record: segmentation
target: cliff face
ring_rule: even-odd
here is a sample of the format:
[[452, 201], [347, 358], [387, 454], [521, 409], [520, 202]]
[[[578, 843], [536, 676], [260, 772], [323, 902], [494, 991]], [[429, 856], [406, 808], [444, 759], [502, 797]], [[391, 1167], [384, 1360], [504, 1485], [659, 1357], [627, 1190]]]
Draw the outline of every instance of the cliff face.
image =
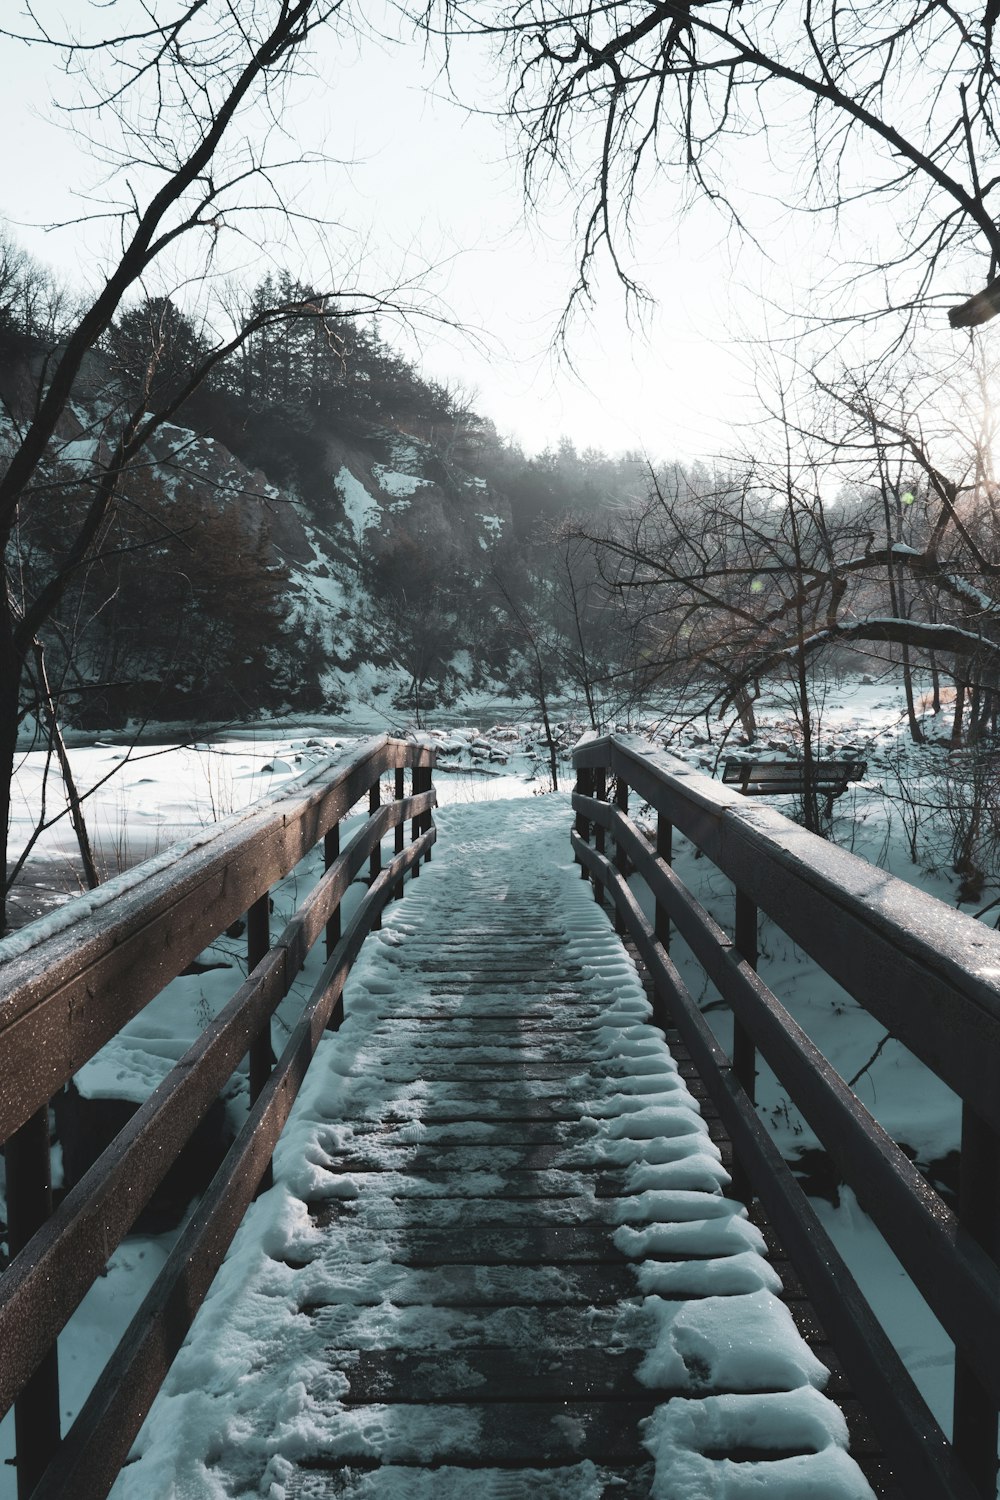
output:
[[498, 557], [504, 556], [513, 543], [510, 504], [481, 478], [442, 458], [430, 444], [414, 437], [375, 428], [363, 441], [325, 435], [324, 453], [329, 482], [326, 494], [307, 501], [280, 490], [270, 498], [270, 540], [276, 559], [287, 567], [288, 632], [309, 634], [322, 643], [324, 690], [332, 697], [383, 686], [395, 697], [406, 696], [407, 684], [425, 695], [420, 665], [413, 662], [421, 625], [429, 639], [435, 627], [447, 629], [451, 647], [446, 653], [427, 645], [434, 658], [426, 674], [439, 692], [459, 689], [475, 672], [475, 663], [462, 657], [470, 644], [467, 616]]
[[[493, 564], [514, 545], [511, 511], [506, 499], [425, 439], [374, 426], [352, 437], [319, 428], [308, 435], [313, 465], [307, 494], [245, 463], [211, 432], [165, 423], [124, 481], [113, 524], [105, 529], [90, 566], [72, 581], [47, 645], [67, 686], [67, 721], [99, 729], [137, 718], [223, 717], [257, 709], [338, 709], [347, 697], [384, 691], [390, 701], [448, 696], [481, 671], [482, 607], [474, 602]], [[46, 467], [44, 490], [28, 502], [14, 550], [26, 600], [64, 563], [78, 517], [107, 465], [120, 414], [112, 385], [97, 359], [65, 415]], [[22, 405], [33, 383], [26, 371], [6, 371], [6, 392]], [[0, 440], [8, 452], [15, 437], [14, 422], [4, 417]]]

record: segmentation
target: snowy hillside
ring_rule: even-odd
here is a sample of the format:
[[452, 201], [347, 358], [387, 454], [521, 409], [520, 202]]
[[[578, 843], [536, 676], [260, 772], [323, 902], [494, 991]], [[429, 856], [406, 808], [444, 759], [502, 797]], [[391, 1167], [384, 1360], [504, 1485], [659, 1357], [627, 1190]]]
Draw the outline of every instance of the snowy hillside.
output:
[[[122, 388], [112, 369], [95, 356], [64, 412], [44, 463], [46, 502], [26, 517], [16, 537], [18, 589], [26, 602], [43, 594], [65, 566], [69, 583], [42, 634], [52, 679], [60, 680], [64, 726], [100, 731], [148, 721], [218, 723], [260, 713], [337, 711], [351, 698], [392, 700], [408, 694], [414, 711], [425, 701], [445, 701], [506, 671], [511, 653], [495, 608], [483, 602], [482, 588], [496, 566], [521, 577], [509, 500], [455, 457], [449, 444], [401, 430], [392, 420], [318, 418], [304, 431], [300, 414], [272, 409], [263, 417], [218, 391], [184, 423], [164, 420], [119, 480], [117, 507], [85, 570], [74, 567], [67, 553], [67, 507], [79, 507], [107, 481], [122, 420]], [[30, 408], [38, 368], [0, 368], [0, 461], [16, 447], [19, 417]]]

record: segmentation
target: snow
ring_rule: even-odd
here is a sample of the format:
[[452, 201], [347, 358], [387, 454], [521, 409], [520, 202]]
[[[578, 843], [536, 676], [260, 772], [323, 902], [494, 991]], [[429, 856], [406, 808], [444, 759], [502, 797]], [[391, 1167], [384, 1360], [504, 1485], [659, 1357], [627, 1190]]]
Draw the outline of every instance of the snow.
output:
[[[743, 1338], [742, 1310], [745, 1300], [744, 1294], [753, 1294], [762, 1289], [772, 1292], [781, 1292], [781, 1280], [767, 1262], [754, 1251], [742, 1251], [677, 1264], [645, 1263], [636, 1272], [641, 1291], [673, 1298], [704, 1298], [721, 1297], [727, 1305], [733, 1304], [733, 1337]], [[662, 1378], [659, 1383], [671, 1383]]]
[[379, 507], [361, 482], [351, 472], [346, 466], [341, 466], [334, 483], [342, 501], [346, 517], [353, 531], [356, 544], [360, 545], [366, 530], [376, 528], [380, 525], [381, 515]]
[[344, 646], [343, 619], [349, 608], [349, 588], [332, 570], [328, 556], [330, 544], [321, 545], [313, 527], [303, 522], [303, 529], [313, 555], [309, 562], [304, 565], [293, 563], [289, 565], [289, 583], [286, 598], [287, 617], [290, 626], [303, 622], [318, 625], [327, 644]]
[[396, 498], [410, 498], [421, 488], [430, 486], [432, 482], [424, 478], [405, 473], [395, 472], [380, 464], [373, 464], [372, 472], [381, 490], [385, 493]]
[[484, 514], [478, 518], [484, 534], [479, 537], [479, 547], [485, 551], [490, 551], [503, 534], [504, 522], [501, 516]]
[[99, 441], [95, 438], [80, 438], [63, 443], [58, 450], [58, 459], [60, 463], [68, 465], [82, 475], [90, 473], [98, 453]]
[[[766, 1494], [768, 1500], [871, 1500], [872, 1491], [846, 1452], [846, 1423], [838, 1410], [807, 1386], [794, 1391], [709, 1397], [698, 1401], [678, 1399], [659, 1407], [646, 1424], [646, 1444], [657, 1460], [651, 1500], [754, 1500]], [[761, 1460], [737, 1462], [705, 1455], [728, 1446], [760, 1449]], [[804, 1454], [768, 1459], [767, 1450], [779, 1450], [786, 1444], [812, 1449]]]
[[941, 581], [952, 593], [968, 602], [984, 614], [995, 616], [998, 612], [998, 605], [996, 600], [987, 595], [967, 579], [951, 574], [944, 574]]
[[[776, 1277], [769, 1271], [770, 1288], [759, 1283], [747, 1291], [713, 1295], [709, 1289], [695, 1301], [664, 1301], [660, 1295], [648, 1299], [646, 1306], [654, 1311], [657, 1323], [657, 1341], [639, 1369], [639, 1380], [652, 1387], [693, 1388], [727, 1387], [732, 1390], [790, 1391], [805, 1385], [823, 1388], [830, 1374], [798, 1334], [787, 1307], [772, 1294]], [[677, 1267], [670, 1264], [654, 1267], [660, 1273], [673, 1273]], [[669, 1285], [657, 1289], [669, 1297]], [[736, 1264], [745, 1264], [741, 1254]]]

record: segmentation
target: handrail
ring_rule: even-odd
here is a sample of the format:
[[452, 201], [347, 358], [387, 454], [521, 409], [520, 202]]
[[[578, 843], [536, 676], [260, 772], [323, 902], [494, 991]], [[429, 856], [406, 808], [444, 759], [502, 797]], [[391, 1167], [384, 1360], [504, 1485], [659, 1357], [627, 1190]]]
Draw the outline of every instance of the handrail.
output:
[[[680, 1030], [733, 1137], [741, 1182], [758, 1194], [783, 1240], [901, 1479], [922, 1496], [995, 1495], [997, 1412], [1000, 1390], [995, 1354], [1000, 1333], [1000, 1281], [996, 1243], [981, 1227], [992, 1225], [997, 1206], [997, 1069], [1000, 1062], [1000, 936], [796, 826], [772, 810], [755, 807], [674, 758], [614, 737], [587, 738], [573, 756], [578, 771], [573, 846], [584, 871], [612, 895], [619, 923], [631, 932], [655, 983], [662, 1020]], [[814, 958], [964, 1099], [962, 1208], [956, 1219], [755, 973], [757, 905]], [[948, 1444], [790, 1173], [775, 1170], [776, 1152], [753, 1107], [755, 1052], [758, 1048], [825, 1145], [957, 1346], [954, 1445]], [[736, 885], [737, 937], [730, 940], [679, 881], [668, 862], [673, 827], [685, 833]], [[672, 922], [734, 1015], [734, 1061], [724, 1056], [667, 955]], [[626, 814], [630, 786], [658, 813], [656, 851]], [[657, 906], [653, 923], [640, 912], [623, 874], [627, 862], [647, 881]], [[609, 771], [616, 778], [615, 807], [602, 794]], [[613, 860], [600, 849], [608, 832], [616, 842]], [[963, 1058], [955, 1033], [974, 1049]]]
[[[249, 1203], [267, 1174], [272, 1150], [324, 1029], [339, 1025], [342, 986], [361, 944], [409, 872], [415, 877], [436, 836], [431, 820], [433, 748], [380, 736], [296, 782], [262, 806], [228, 820], [166, 868], [161, 856], [147, 879], [138, 870], [126, 891], [95, 911], [86, 900], [82, 917], [8, 963], [0, 987], [0, 1120], [6, 1135], [12, 1262], [0, 1278], [0, 1413], [16, 1402], [19, 1500], [31, 1495], [106, 1495]], [[53, 1214], [50, 1195], [35, 1188], [48, 1174], [48, 1087], [62, 1084], [242, 912], [255, 909], [265, 918], [262, 951], [245, 981]], [[67, 1438], [60, 1445], [54, 1341], [246, 1053], [251, 1057], [251, 1111], [244, 1126]], [[328, 868], [272, 945], [265, 936], [268, 889], [322, 842]], [[270, 1070], [270, 1018], [325, 930], [328, 960], [278, 1063]], [[32, 1032], [37, 1047], [67, 1013], [72, 1018], [58, 1059], [20, 1080]], [[370, 888], [340, 937], [340, 902], [367, 860]], [[368, 818], [339, 853], [339, 822], [367, 792]], [[379, 782], [386, 771], [395, 773], [394, 801], [381, 804]], [[380, 841], [394, 829], [395, 856], [382, 870]], [[403, 767], [412, 768], [413, 794], [403, 796]], [[411, 842], [405, 847], [405, 821], [411, 820]]]

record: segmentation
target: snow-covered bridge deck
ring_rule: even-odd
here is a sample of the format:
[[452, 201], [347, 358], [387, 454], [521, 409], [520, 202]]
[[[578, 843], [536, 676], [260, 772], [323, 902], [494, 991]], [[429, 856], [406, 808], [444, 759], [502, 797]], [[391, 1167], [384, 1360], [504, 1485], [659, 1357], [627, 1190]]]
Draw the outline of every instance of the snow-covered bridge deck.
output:
[[346, 986], [344, 1026], [320, 1048], [276, 1155], [276, 1186], [254, 1205], [118, 1484], [122, 1496], [236, 1496], [526, 1500], [760, 1495], [838, 1499], [872, 1493], [849, 1455], [842, 1413], [820, 1393], [828, 1374], [795, 1330], [759, 1232], [730, 1197], [719, 1153], [657, 1027], [632, 963], [569, 857], [564, 798], [452, 808], [440, 815], [439, 855], [367, 942]]

